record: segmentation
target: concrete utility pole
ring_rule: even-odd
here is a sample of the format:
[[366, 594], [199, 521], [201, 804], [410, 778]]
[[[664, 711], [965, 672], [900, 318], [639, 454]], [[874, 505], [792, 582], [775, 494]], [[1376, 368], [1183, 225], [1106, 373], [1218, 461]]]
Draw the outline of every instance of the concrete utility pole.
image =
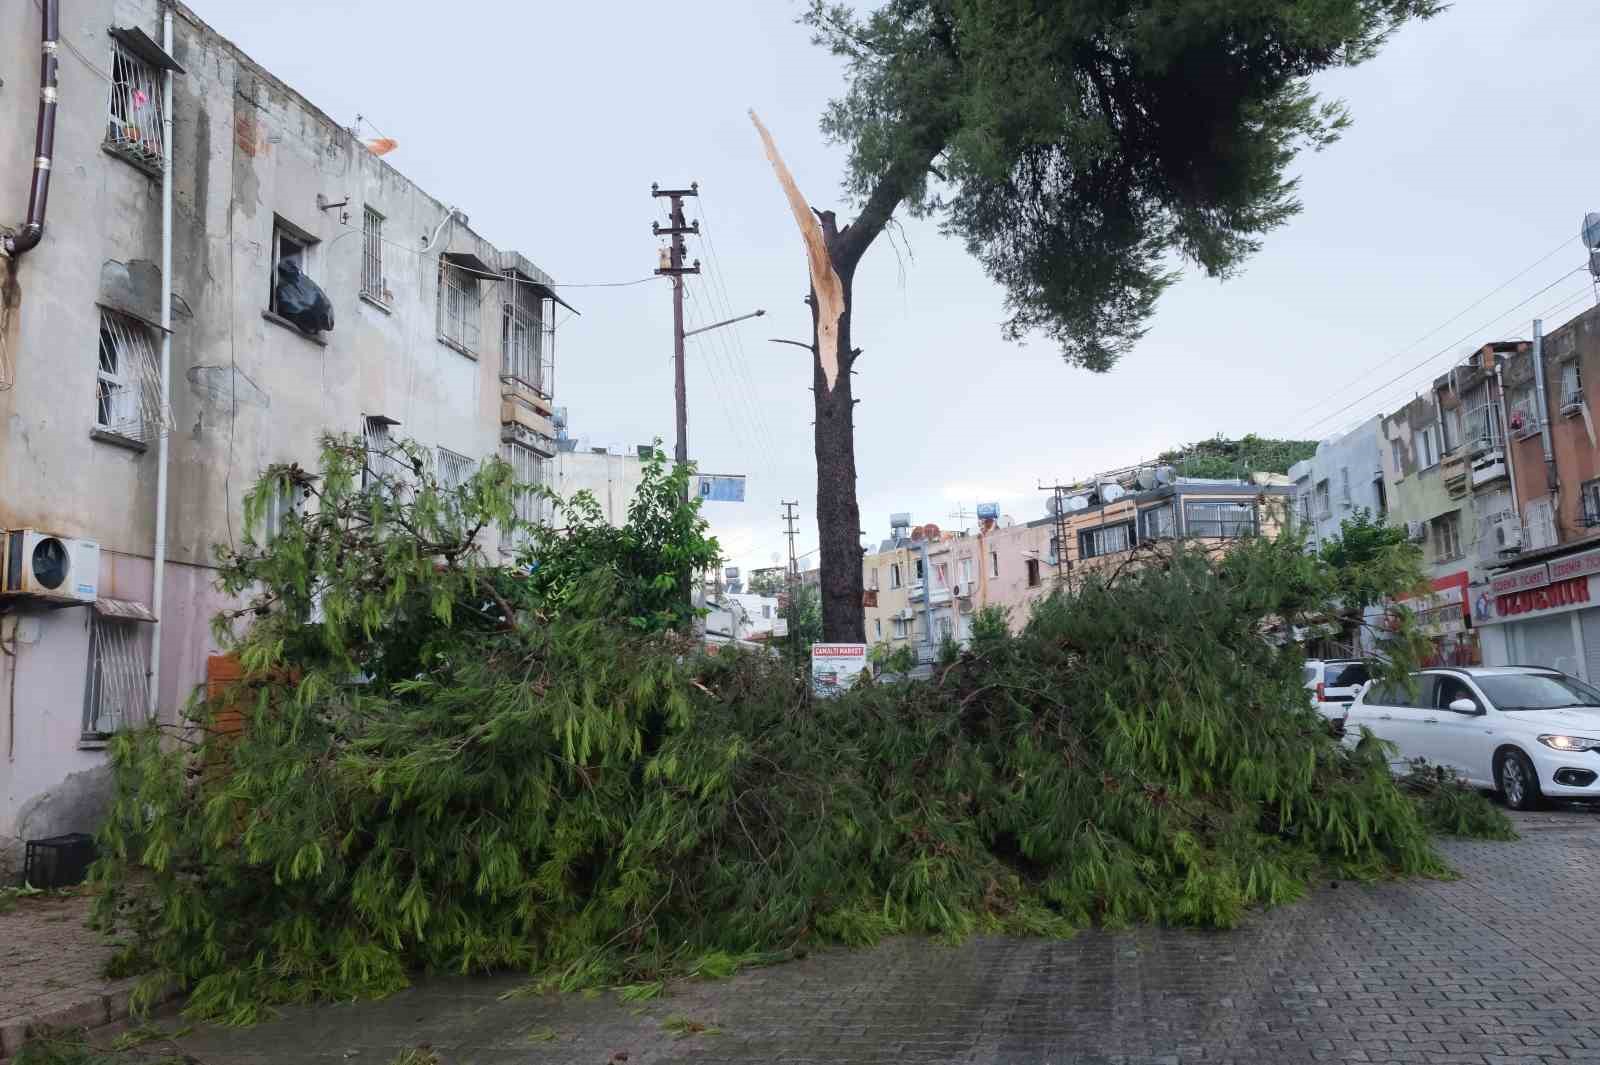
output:
[[680, 465], [688, 465], [684, 312], [684, 276], [701, 272], [697, 258], [691, 266], [684, 266], [686, 248], [683, 238], [685, 234], [700, 235], [698, 220], [691, 224], [686, 223], [682, 205], [683, 197], [698, 195], [698, 184], [694, 181], [688, 189], [661, 189], [658, 184], [652, 184], [652, 195], [657, 198], [666, 197], [670, 199], [670, 224], [665, 227], [652, 222], [652, 232], [656, 235], [669, 235], [671, 240], [664, 262], [654, 273], [672, 277], [674, 304], [674, 378], [676, 425], [675, 462]]
[[798, 501], [783, 501], [789, 561], [786, 576], [789, 604], [789, 632], [788, 639], [792, 655], [798, 663], [798, 564], [795, 552], [795, 544], [797, 512]]

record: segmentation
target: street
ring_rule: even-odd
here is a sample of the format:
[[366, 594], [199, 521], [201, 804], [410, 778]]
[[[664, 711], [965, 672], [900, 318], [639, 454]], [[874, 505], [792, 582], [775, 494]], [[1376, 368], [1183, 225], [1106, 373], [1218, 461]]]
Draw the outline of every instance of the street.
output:
[[440, 978], [381, 1002], [288, 1010], [283, 1019], [248, 1030], [202, 1029], [183, 1040], [183, 1049], [208, 1065], [302, 1062], [386, 1065], [402, 1050], [428, 1043], [444, 1065], [475, 1063], [606, 1063], [622, 1052], [630, 1065], [730, 1062], [850, 1063], [957, 1062], [979, 1065], [1146, 1065], [1215, 1062], [1261, 1065], [1318, 1061], [1435, 1063], [1600, 1062], [1600, 963], [1588, 953], [1599, 946], [1600, 814], [1578, 810], [1516, 816], [1521, 841], [1441, 843], [1462, 877], [1454, 881], [1322, 885], [1304, 902], [1255, 916], [1237, 931], [1205, 933], [1156, 929], [1083, 933], [1066, 943], [980, 939], [955, 947], [905, 938], [862, 952], [834, 951], [716, 983], [687, 983], [642, 1008], [605, 996], [497, 997], [521, 982], [515, 978]]

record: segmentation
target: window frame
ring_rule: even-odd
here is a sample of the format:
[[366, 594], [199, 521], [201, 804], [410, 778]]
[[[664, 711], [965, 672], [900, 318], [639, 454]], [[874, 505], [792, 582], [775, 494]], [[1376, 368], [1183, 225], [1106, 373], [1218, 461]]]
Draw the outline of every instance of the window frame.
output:
[[1315, 483], [1313, 490], [1315, 509], [1315, 517], [1319, 519], [1325, 519], [1332, 516], [1332, 501], [1330, 480], [1325, 477]]
[[1027, 558], [1025, 564], [1027, 587], [1036, 589], [1042, 585], [1040, 563], [1037, 558]]
[[[499, 457], [513, 467], [515, 483], [525, 483], [535, 486], [549, 486], [549, 460], [532, 448], [513, 440], [502, 440]], [[543, 524], [546, 519], [546, 499], [539, 493], [529, 490], [515, 492], [513, 496], [513, 508], [518, 520], [532, 524]], [[527, 539], [527, 531], [518, 529], [515, 535], [508, 536], [503, 529], [500, 548], [503, 553], [511, 553]]]
[[[149, 718], [148, 673], [149, 652], [140, 628], [145, 623], [125, 618], [108, 618], [91, 609], [83, 711], [80, 734], [83, 741], [94, 743], [109, 739], [122, 729], [141, 724]], [[107, 678], [107, 662], [117, 667], [118, 675]], [[107, 707], [106, 700], [108, 691], [112, 700], [123, 703], [120, 707]]]
[[[1138, 520], [1140, 542], [1154, 542], [1154, 540], [1171, 540], [1178, 539], [1178, 507], [1169, 498], [1168, 501], [1140, 510]], [[1165, 530], [1150, 528], [1157, 515], [1166, 515]]]
[[[1137, 521], [1118, 521], [1078, 531], [1078, 559], [1084, 560], [1124, 553], [1133, 549], [1137, 542]], [[1112, 545], [1106, 542], [1114, 539], [1112, 533], [1120, 533], [1120, 543]]]
[[283, 242], [287, 241], [298, 247], [297, 264], [301, 273], [309, 280], [316, 282], [316, 251], [320, 243], [317, 238], [280, 216], [274, 215], [272, 221], [271, 257], [269, 267], [269, 298], [267, 302], [267, 311], [280, 321], [289, 323], [296, 331], [305, 333], [282, 315], [277, 305], [278, 271], [279, 265], [283, 260]]
[[[1464, 557], [1462, 551], [1460, 510], [1454, 510], [1436, 516], [1430, 520], [1430, 540], [1435, 552], [1435, 562], [1444, 562], [1457, 560]], [[1443, 549], [1447, 546], [1453, 548], [1453, 553], [1446, 553]]]
[[[1581, 367], [1577, 358], [1573, 358], [1561, 363], [1561, 383], [1562, 393], [1561, 406], [1563, 411], [1575, 410], [1583, 403], [1584, 393]], [[1569, 384], [1569, 370], [1571, 379]]]
[[[1441, 458], [1438, 446], [1438, 426], [1433, 423], [1412, 431], [1413, 446], [1417, 472], [1421, 472], [1438, 467]], [[1425, 456], [1427, 461], [1423, 461]]]
[[[436, 325], [438, 340], [474, 359], [478, 357], [482, 345], [483, 279], [468, 267], [441, 255], [436, 286]], [[453, 335], [452, 323], [459, 323], [460, 335]], [[457, 311], [452, 313], [452, 304], [458, 305]]]
[[[544, 319], [543, 298], [532, 284], [509, 272], [505, 275], [511, 288], [511, 298], [502, 303], [502, 375], [527, 387], [545, 399], [551, 398], [545, 382], [544, 348]], [[523, 338], [513, 343], [518, 330], [524, 334]]]
[[[147, 377], [155, 372], [156, 346], [150, 327], [138, 319], [119, 311], [101, 307], [97, 341], [95, 431], [142, 444], [148, 428], [149, 413], [146, 409]], [[115, 365], [107, 367], [107, 354], [115, 359]], [[120, 415], [122, 419], [114, 421], [107, 417]]]
[[998, 550], [990, 550], [991, 577], [998, 578], [1000, 575], [1000, 562]]
[[[1197, 539], [1225, 540], [1242, 539], [1260, 534], [1261, 525], [1259, 507], [1253, 501], [1232, 499], [1215, 500], [1199, 499], [1185, 499], [1184, 504], [1184, 528], [1187, 535]], [[1198, 509], [1219, 511], [1225, 507], [1245, 512], [1247, 518], [1236, 517], [1232, 518], [1218, 517], [1212, 518], [1198, 517], [1192, 512]], [[1201, 526], [1216, 526], [1216, 534], [1208, 534], [1201, 530]], [[1239, 528], [1246, 525], [1243, 532]]]
[[383, 270], [383, 241], [382, 232], [385, 216], [369, 203], [363, 207], [363, 253], [360, 295], [387, 306], [389, 301]]
[[890, 563], [890, 590], [898, 589], [903, 587], [903, 576], [899, 562]]
[[1586, 527], [1600, 526], [1600, 478], [1595, 478], [1582, 482], [1580, 489], [1580, 522]]
[[[159, 175], [168, 167], [169, 147], [165, 142], [165, 125], [162, 72], [154, 63], [136, 54], [121, 41], [113, 37], [109, 72], [110, 94], [106, 106], [105, 127], [102, 145], [107, 152], [148, 173]], [[130, 117], [135, 105], [149, 110], [145, 116]], [[145, 105], [136, 105], [136, 95], [143, 93], [146, 99]], [[154, 142], [154, 152], [140, 146]]]

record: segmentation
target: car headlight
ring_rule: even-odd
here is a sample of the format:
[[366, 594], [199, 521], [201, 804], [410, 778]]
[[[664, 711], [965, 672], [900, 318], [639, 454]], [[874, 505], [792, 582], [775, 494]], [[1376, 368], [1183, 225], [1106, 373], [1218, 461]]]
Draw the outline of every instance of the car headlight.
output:
[[1538, 736], [1539, 742], [1555, 750], [1565, 752], [1577, 752], [1593, 750], [1600, 748], [1600, 738], [1580, 736], [1546, 734]]

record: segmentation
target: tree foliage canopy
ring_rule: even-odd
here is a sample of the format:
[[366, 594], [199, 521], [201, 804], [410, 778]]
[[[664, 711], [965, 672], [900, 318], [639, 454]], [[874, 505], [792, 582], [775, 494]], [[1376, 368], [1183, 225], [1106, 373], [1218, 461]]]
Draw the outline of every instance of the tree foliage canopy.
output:
[[1173, 281], [1180, 257], [1218, 278], [1230, 274], [1268, 232], [1299, 210], [1289, 166], [1301, 148], [1319, 149], [1335, 139], [1348, 120], [1340, 104], [1321, 101], [1308, 85], [1315, 73], [1368, 60], [1402, 23], [1437, 12], [1437, 0], [890, 0], [864, 17], [845, 4], [814, 0], [804, 19], [821, 43], [846, 61], [849, 86], [822, 118], [824, 132], [850, 150], [846, 189], [865, 203], [844, 244], [871, 242], [899, 203], [941, 220], [1006, 291], [1011, 339], [1039, 332], [1057, 343], [1069, 362], [1104, 371], [1141, 336], [1158, 295]]
[[[536, 534], [532, 570], [487, 568], [463, 544], [507, 512], [514, 486], [492, 461], [461, 489], [440, 488], [419, 464], [416, 488], [359, 487], [357, 444], [330, 440], [314, 490], [319, 508], [223, 566], [230, 587], [257, 589], [236, 647], [249, 675], [217, 700], [197, 702], [177, 730], [153, 726], [113, 740], [114, 806], [101, 836], [97, 914], [189, 993], [192, 1012], [244, 1022], [272, 1002], [385, 994], [425, 970], [525, 969], [557, 987], [655, 983], [672, 974], [718, 975], [819, 942], [865, 943], [898, 932], [1060, 935], [1085, 924], [1152, 921], [1226, 928], [1250, 906], [1294, 900], [1319, 871], [1360, 876], [1444, 871], [1417, 810], [1395, 785], [1380, 745], [1341, 746], [1307, 704], [1298, 650], [1273, 636], [1327, 610], [1339, 583], [1329, 564], [1291, 536], [1245, 540], [1220, 560], [1183, 547], [1139, 570], [1044, 601], [1019, 635], [996, 613], [975, 624], [972, 649], [943, 661], [929, 683], [866, 684], [820, 702], [776, 656], [698, 653], [672, 629], [650, 574], [614, 552], [609, 533], [580, 521], [569, 548]], [[660, 476], [621, 537], [669, 568], [705, 547], [671, 477]], [[1444, 823], [1483, 826], [1474, 796], [1452, 796]], [[275, 468], [252, 494], [252, 514], [286, 477]], [[243, 708], [243, 732], [218, 731], [220, 710]]]

